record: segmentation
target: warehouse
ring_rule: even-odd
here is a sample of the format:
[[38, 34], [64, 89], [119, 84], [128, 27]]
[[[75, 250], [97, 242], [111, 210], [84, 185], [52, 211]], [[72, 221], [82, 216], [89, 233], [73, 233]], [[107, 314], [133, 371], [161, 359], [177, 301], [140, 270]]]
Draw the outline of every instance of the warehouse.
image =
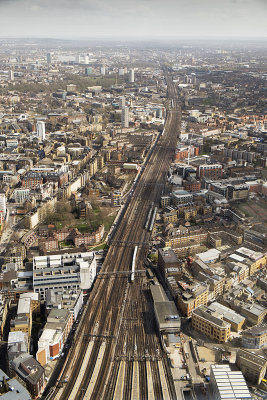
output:
[[252, 399], [248, 388], [243, 375], [241, 371], [231, 371], [229, 365], [211, 365], [210, 379], [213, 397], [214, 400], [222, 400], [226, 399], [231, 400], [235, 400]]

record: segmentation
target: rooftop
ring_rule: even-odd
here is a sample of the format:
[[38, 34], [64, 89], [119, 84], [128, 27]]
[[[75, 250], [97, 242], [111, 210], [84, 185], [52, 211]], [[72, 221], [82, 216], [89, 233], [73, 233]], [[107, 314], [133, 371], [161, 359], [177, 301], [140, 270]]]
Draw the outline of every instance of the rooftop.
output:
[[254, 368], [258, 369], [259, 370], [263, 367], [267, 365], [267, 359], [264, 357], [260, 355], [258, 355], [253, 352], [246, 349], [239, 349], [237, 353], [238, 358], [245, 362], [249, 362], [250, 364], [254, 364]]
[[31, 396], [24, 386], [21, 385], [15, 378], [11, 379], [0, 369], [0, 384], [2, 387], [4, 379], [6, 380], [7, 388], [8, 391], [1, 393], [1, 400], [31, 400]]
[[174, 302], [170, 301], [161, 301], [159, 302], [155, 302], [154, 305], [155, 312], [157, 320], [158, 320], [159, 328], [164, 330], [165, 329], [169, 330], [170, 329], [179, 330], [180, 328], [180, 318], [176, 307]]
[[165, 264], [166, 263], [178, 263], [178, 259], [176, 254], [175, 253], [172, 249], [165, 250], [163, 249], [159, 249], [159, 253], [161, 256]]
[[243, 304], [241, 309], [241, 313], [243, 311], [247, 311], [248, 313], [253, 314], [257, 316], [259, 316], [263, 313], [266, 312], [266, 309], [260, 305], [256, 303], [252, 303], [254, 304]]
[[216, 312], [220, 314], [226, 319], [231, 322], [238, 324], [243, 321], [245, 320], [245, 318], [229, 308], [217, 302], [212, 302], [208, 307], [209, 310]]
[[241, 371], [231, 371], [229, 365], [212, 365], [211, 368], [212, 381], [216, 387], [216, 388], [219, 393], [221, 399], [235, 400], [248, 399], [252, 399], [250, 393], [243, 375]]
[[199, 307], [194, 310], [193, 309], [193, 314], [194, 314], [222, 328], [225, 328], [230, 327], [230, 324], [221, 319], [219, 314], [217, 312], [209, 310], [208, 307], [204, 306], [199, 306]]
[[28, 354], [24, 354], [14, 359], [12, 363], [15, 368], [16, 372], [22, 377], [34, 385], [37, 384], [40, 379], [44, 373], [44, 369], [34, 357]]
[[260, 336], [264, 334], [267, 334], [267, 324], [258, 324], [242, 332], [243, 335], [256, 336]]
[[161, 285], [152, 285], [151, 284], [150, 289], [154, 303], [159, 302], [168, 301], [166, 294]]

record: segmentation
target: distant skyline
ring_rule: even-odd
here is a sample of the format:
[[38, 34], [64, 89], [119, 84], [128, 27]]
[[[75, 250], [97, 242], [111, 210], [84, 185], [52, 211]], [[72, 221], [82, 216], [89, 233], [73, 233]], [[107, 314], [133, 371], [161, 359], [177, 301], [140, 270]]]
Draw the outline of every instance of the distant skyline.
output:
[[248, 38], [267, 37], [267, 0], [152, 0], [137, 0], [129, 2], [122, 0], [100, 0], [96, 1], [84, 0], [0, 0], [0, 37], [41, 37], [74, 39], [81, 38], [88, 39], [92, 38], [143, 39], [154, 39], [194, 37], [225, 38], [229, 37]]

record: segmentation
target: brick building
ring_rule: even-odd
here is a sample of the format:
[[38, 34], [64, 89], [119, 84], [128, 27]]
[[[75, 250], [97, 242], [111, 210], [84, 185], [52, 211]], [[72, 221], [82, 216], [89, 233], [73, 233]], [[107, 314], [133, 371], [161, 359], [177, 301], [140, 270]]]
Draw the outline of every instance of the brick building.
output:
[[35, 188], [40, 185], [43, 184], [43, 178], [41, 174], [34, 172], [28, 172], [22, 179], [22, 187], [25, 188]]
[[204, 178], [215, 179], [221, 179], [222, 175], [222, 165], [220, 164], [201, 164], [203, 165], [199, 165], [197, 169], [197, 175], [200, 179], [206, 177]]

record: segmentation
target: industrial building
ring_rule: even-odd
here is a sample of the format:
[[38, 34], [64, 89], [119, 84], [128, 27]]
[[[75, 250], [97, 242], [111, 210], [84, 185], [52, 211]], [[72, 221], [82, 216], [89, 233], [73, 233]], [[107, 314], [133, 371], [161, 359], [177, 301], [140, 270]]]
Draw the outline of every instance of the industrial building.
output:
[[223, 399], [231, 400], [235, 400], [252, 399], [247, 385], [243, 375], [241, 371], [231, 371], [229, 365], [211, 365], [210, 378], [213, 400], [225, 400]]

